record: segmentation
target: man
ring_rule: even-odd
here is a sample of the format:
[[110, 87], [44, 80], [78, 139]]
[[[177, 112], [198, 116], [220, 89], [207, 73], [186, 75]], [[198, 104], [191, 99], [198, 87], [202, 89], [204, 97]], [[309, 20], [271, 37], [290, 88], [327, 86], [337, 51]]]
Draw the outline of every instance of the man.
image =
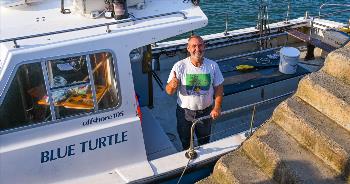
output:
[[[171, 71], [167, 82], [166, 91], [169, 95], [173, 95], [177, 90], [177, 107], [176, 111], [177, 123], [177, 130], [184, 150], [189, 148], [190, 142], [190, 130], [192, 125], [192, 121], [200, 117], [210, 115], [212, 119], [217, 119], [221, 113], [221, 107], [223, 96], [223, 84], [224, 79], [217, 63], [206, 58], [204, 58], [204, 41], [200, 36], [194, 35], [189, 38], [187, 49], [190, 55], [189, 57], [177, 62], [173, 67]], [[203, 124], [197, 124], [195, 130], [198, 140], [198, 144], [200, 145], [208, 143], [210, 139], [211, 127], [211, 119], [209, 118], [203, 121]]]

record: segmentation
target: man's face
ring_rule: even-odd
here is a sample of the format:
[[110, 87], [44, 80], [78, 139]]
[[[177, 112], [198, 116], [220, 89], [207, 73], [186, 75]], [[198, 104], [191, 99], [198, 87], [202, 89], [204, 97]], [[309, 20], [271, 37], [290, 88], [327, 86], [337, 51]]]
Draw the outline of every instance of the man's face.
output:
[[198, 38], [192, 38], [188, 43], [187, 49], [193, 59], [194, 58], [200, 60], [203, 58], [204, 54], [204, 44], [202, 40]]

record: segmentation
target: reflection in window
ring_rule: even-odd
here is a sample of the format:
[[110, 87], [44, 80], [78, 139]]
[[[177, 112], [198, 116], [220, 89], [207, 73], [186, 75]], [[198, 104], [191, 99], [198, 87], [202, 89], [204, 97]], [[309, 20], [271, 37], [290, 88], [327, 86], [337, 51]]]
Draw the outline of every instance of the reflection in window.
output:
[[48, 106], [43, 106], [37, 103], [39, 101], [47, 95], [43, 78], [42, 68], [40, 63], [33, 63], [31, 64], [27, 64], [20, 66], [16, 73], [6, 94], [4, 100], [0, 106], [0, 130], [18, 127], [32, 124], [49, 120], [51, 120], [50, 112]]
[[72, 85], [85, 82], [89, 82], [87, 65], [85, 56], [80, 56], [76, 57], [72, 57], [61, 59], [49, 61], [48, 60], [49, 78], [51, 88], [55, 88], [70, 85]]
[[96, 88], [98, 103], [98, 109], [106, 109], [108, 108], [117, 106], [119, 102], [116, 81], [114, 77], [115, 76], [112, 57], [110, 53], [99, 53], [90, 55], [90, 60], [92, 65], [94, 82]]

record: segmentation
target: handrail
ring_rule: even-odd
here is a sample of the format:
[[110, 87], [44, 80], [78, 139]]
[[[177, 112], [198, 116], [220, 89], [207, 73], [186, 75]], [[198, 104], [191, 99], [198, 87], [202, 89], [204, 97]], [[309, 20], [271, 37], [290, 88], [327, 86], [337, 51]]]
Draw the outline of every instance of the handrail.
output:
[[77, 28], [68, 29], [64, 30], [50, 32], [37, 34], [25, 36], [11, 38], [0, 40], [0, 43], [5, 42], [13, 41], [15, 42], [18, 40], [28, 39], [38, 37], [46, 36], [51, 35], [64, 33], [77, 31], [95, 28], [100, 27], [107, 26], [107, 30], [109, 30], [109, 26], [111, 25], [115, 25], [124, 23], [133, 22], [137, 21], [150, 19], [155, 18], [172, 15], [178, 14], [182, 15], [184, 19], [187, 19], [185, 13], [178, 11], [177, 12], [173, 12], [155, 15], [145, 17], [137, 18], [130, 18], [122, 20], [119, 20], [115, 22], [99, 24], [89, 26], [85, 26]]
[[344, 9], [346, 10], [341, 10], [326, 14], [320, 15], [313, 18], [322, 18], [334, 15], [335, 14], [346, 12], [349, 12], [350, 10], [350, 9]]
[[258, 41], [265, 39], [269, 39], [274, 38], [281, 36], [287, 35], [286, 31], [281, 33], [277, 33], [273, 34], [273, 33], [267, 36], [265, 36], [254, 38], [243, 40], [233, 42], [225, 44], [221, 44], [214, 46], [209, 46], [205, 49], [207, 50], [210, 50], [222, 47], [230, 46], [235, 45], [241, 44], [249, 42]]
[[259, 51], [256, 51], [242, 54], [238, 55], [236, 55], [225, 58], [214, 60], [216, 62], [220, 62], [230, 60], [232, 59], [244, 57], [257, 54], [271, 51], [277, 50], [282, 48], [284, 46], [279, 46], [277, 47], [271, 48]]
[[[346, 12], [349, 12], [350, 10], [350, 9], [340, 10], [330, 13], [322, 15], [321, 14], [321, 8], [322, 8], [327, 5], [332, 5], [337, 6], [340, 4], [323, 4], [320, 6], [319, 15], [319, 16], [312, 17], [310, 22], [311, 24], [310, 34], [311, 36], [312, 32], [314, 25], [313, 25], [316, 17], [317, 18], [322, 18], [331, 16], [335, 14]], [[345, 5], [342, 7], [348, 7], [346, 6], [350, 7], [350, 5]], [[341, 4], [340, 6], [342, 6]]]
[[[294, 93], [294, 91], [292, 91], [278, 96], [261, 101], [247, 105], [232, 109], [222, 112], [221, 115], [225, 115], [245, 109], [250, 108], [252, 107], [261, 105], [269, 102], [277, 100], [290, 95]], [[203, 121], [203, 120], [211, 118], [211, 116], [209, 115], [207, 115], [194, 120], [195, 121]]]
[[[197, 154], [195, 150], [194, 149], [194, 133], [195, 127], [198, 123], [202, 123], [202, 121], [208, 119], [212, 117], [209, 115], [207, 115], [193, 120], [192, 122], [190, 140], [190, 146], [185, 155], [187, 158], [194, 159], [197, 157]], [[294, 93], [294, 91], [292, 91], [278, 96], [261, 101], [247, 105], [232, 109], [222, 112], [221, 115], [225, 115], [229, 114], [245, 109], [253, 107], [255, 109], [256, 105], [257, 106], [273, 101], [283, 98], [290, 95]], [[251, 133], [253, 128], [251, 125], [250, 129]], [[255, 111], [254, 109], [253, 113], [255, 113]]]
[[323, 7], [330, 6], [346, 7], [350, 7], [350, 4], [332, 4], [324, 3], [320, 5], [319, 10], [319, 15], [321, 18], [321, 10]]

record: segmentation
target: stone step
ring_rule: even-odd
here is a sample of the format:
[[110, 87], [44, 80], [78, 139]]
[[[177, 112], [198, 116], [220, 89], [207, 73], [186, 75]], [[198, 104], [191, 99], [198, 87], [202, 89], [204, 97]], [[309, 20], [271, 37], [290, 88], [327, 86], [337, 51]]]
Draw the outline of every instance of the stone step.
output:
[[309, 105], [296, 96], [293, 96], [280, 104], [273, 114], [273, 120], [301, 144], [312, 152], [329, 165], [345, 178], [350, 178], [350, 162], [347, 161], [350, 157], [350, 132], [349, 132]]
[[272, 121], [269, 121], [253, 134], [254, 135], [243, 144], [243, 148], [250, 158], [252, 158], [259, 167], [271, 178], [279, 183], [287, 184], [292, 183], [305, 183], [309, 184], [314, 183], [320, 184], [325, 183], [345, 183], [338, 175], [337, 172], [332, 169], [321, 160], [306, 149], [300, 146], [296, 140], [294, 139], [281, 128]]
[[198, 184], [219, 184], [221, 183], [217, 183], [215, 179], [214, 179], [212, 175], [210, 175], [210, 176], [201, 180], [195, 183]]
[[212, 176], [217, 183], [224, 184], [240, 184], [238, 183], [252, 184], [256, 183], [263, 184], [275, 184], [275, 182], [264, 174], [255, 164], [253, 161], [248, 158], [242, 149], [230, 153], [222, 157], [216, 164], [214, 168], [213, 174]]
[[305, 76], [300, 82], [296, 95], [301, 98], [301, 99], [315, 108], [319, 111], [327, 116], [349, 131], [350, 131], [350, 86], [349, 86], [342, 82], [337, 80], [337, 78], [331, 76], [321, 71]]
[[324, 67], [323, 66], [322, 71], [331, 75], [350, 85], [350, 47], [343, 47], [329, 54], [326, 59]]

